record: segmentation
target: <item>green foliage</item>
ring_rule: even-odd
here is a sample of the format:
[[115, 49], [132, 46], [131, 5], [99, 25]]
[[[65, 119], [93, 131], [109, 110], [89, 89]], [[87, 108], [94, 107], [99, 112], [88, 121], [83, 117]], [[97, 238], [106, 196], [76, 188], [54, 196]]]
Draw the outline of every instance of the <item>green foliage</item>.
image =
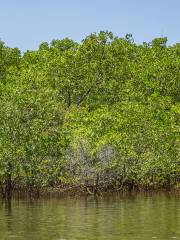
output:
[[65, 183], [78, 184], [91, 184], [107, 186], [111, 185], [120, 187], [125, 186], [175, 186], [179, 180], [179, 110], [179, 87], [180, 65], [179, 44], [170, 47], [166, 46], [167, 38], [154, 39], [151, 43], [135, 44], [131, 34], [127, 34], [125, 38], [114, 37], [112, 33], [102, 31], [98, 34], [92, 33], [79, 44], [68, 38], [61, 40], [53, 40], [50, 44], [43, 42], [37, 51], [28, 51], [21, 56], [20, 50], [6, 47], [3, 42], [0, 42], [0, 184], [5, 187], [8, 177], [15, 185], [29, 187], [39, 187]]

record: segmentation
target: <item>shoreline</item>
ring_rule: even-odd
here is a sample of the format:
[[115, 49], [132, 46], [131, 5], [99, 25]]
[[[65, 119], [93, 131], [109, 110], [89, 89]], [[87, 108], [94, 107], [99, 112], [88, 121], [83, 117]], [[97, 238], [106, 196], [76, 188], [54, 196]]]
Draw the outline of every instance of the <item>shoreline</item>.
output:
[[4, 199], [8, 200], [14, 198], [21, 198], [25, 197], [31, 199], [39, 199], [49, 197], [61, 198], [66, 197], [74, 197], [72, 198], [80, 197], [84, 197], [93, 196], [98, 198], [99, 197], [104, 197], [116, 195], [124, 196], [128, 196], [142, 194], [148, 195], [162, 193], [173, 195], [179, 195], [180, 197], [180, 187], [178, 186], [166, 187], [168, 186], [162, 187], [157, 186], [145, 187], [135, 187], [131, 189], [127, 187], [120, 188], [114, 187], [106, 187], [96, 188], [96, 186], [76, 186], [68, 185], [70, 186], [43, 187], [45, 188], [27, 188], [23, 187], [19, 188], [14, 188], [10, 196], [7, 196], [1, 192], [0, 193], [0, 199]]

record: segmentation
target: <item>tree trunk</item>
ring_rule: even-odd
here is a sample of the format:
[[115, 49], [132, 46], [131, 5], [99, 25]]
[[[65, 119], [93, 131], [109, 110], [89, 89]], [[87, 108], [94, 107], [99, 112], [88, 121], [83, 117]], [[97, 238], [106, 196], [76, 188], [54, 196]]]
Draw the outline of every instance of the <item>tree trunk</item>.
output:
[[6, 175], [5, 184], [5, 198], [7, 199], [11, 199], [12, 193], [12, 184], [11, 173], [9, 173]]

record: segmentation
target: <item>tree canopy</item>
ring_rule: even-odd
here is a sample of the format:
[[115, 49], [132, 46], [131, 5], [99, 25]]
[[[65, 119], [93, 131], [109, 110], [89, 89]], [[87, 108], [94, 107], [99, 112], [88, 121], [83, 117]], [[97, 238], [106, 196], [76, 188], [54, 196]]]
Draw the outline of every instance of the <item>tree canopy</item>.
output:
[[79, 43], [67, 38], [61, 40], [55, 39], [50, 43], [42, 42], [38, 50], [26, 52], [22, 55], [19, 49], [6, 47], [4, 43], [0, 41], [0, 183], [3, 190], [10, 182], [16, 186], [34, 187], [51, 186], [59, 184], [87, 184], [118, 187], [129, 186], [145, 187], [158, 186], [178, 186], [180, 174], [179, 165], [179, 118], [180, 108], [179, 104], [180, 54], [180, 43], [167, 47], [167, 38], [157, 38], [148, 43], [144, 43], [140, 45], [135, 44], [131, 34], [127, 34], [125, 38], [114, 37], [112, 33], [102, 31], [98, 34], [93, 33]]

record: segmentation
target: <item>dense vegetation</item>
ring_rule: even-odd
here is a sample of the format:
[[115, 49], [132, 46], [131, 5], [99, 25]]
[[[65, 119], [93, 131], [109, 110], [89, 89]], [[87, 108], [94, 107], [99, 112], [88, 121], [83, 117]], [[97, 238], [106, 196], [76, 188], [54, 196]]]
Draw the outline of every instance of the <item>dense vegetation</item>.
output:
[[36, 188], [61, 185], [92, 185], [105, 188], [110, 187], [116, 188], [131, 187], [145, 188], [150, 187], [163, 187], [178, 186], [180, 169], [178, 136], [179, 132], [179, 126], [178, 119], [180, 111], [179, 102], [180, 62], [180, 44], [167, 46], [167, 38], [158, 38], [149, 43], [135, 44], [130, 34], [123, 38], [114, 37], [111, 32], [101, 32], [97, 34], [92, 34], [85, 39], [81, 43], [77, 43], [70, 39], [54, 40], [49, 44], [44, 41], [36, 51], [28, 51], [23, 54], [16, 48], [10, 48], [0, 41], [0, 185], [3, 192], [10, 192], [13, 187]]

